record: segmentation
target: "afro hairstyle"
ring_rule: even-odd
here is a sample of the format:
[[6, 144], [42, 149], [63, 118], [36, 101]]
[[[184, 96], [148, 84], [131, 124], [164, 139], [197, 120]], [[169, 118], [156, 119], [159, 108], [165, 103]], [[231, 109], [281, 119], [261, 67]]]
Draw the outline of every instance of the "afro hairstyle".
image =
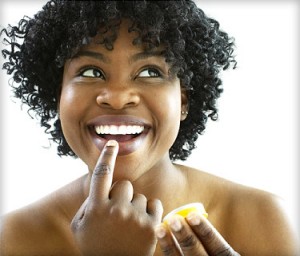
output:
[[29, 113], [33, 112], [53, 141], [58, 144], [57, 151], [60, 156], [67, 155], [77, 157], [66, 141], [63, 133], [58, 113], [58, 108], [63, 72], [64, 62], [75, 55], [80, 48], [96, 35], [102, 34], [100, 43], [108, 49], [113, 51], [113, 43], [117, 36], [117, 30], [122, 19], [129, 19], [133, 22], [129, 30], [137, 32], [138, 36], [134, 39], [133, 44], [144, 44], [147, 50], [151, 50], [161, 45], [164, 47], [163, 55], [187, 92], [189, 105], [189, 112], [187, 118], [181, 123], [178, 135], [169, 152], [171, 161], [186, 160], [195, 147], [195, 143], [199, 135], [203, 133], [208, 119], [216, 120], [218, 116], [216, 101], [223, 91], [220, 71], [237, 66], [233, 55], [234, 47], [234, 39], [228, 36], [226, 32], [220, 30], [218, 21], [208, 17], [194, 2], [189, 0], [169, 1], [81, 1], [51, 0], [32, 18], [25, 16], [14, 26], [10, 25], [1, 31], [1, 36], [6, 47], [2, 50], [2, 54], [6, 61], [2, 66], [13, 79], [11, 85], [13, 89], [14, 96], [20, 99], [23, 104], [27, 104], [29, 108]]

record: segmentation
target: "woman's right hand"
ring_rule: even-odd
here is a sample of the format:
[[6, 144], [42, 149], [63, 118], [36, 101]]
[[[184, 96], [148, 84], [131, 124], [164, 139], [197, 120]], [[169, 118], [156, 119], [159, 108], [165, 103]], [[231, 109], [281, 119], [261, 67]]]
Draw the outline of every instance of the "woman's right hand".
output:
[[160, 200], [149, 200], [143, 195], [134, 193], [132, 184], [128, 181], [117, 181], [112, 185], [114, 167], [118, 151], [118, 144], [114, 141], [109, 141], [104, 148], [95, 167], [91, 180], [89, 195], [76, 214], [72, 221], [71, 226], [72, 231], [79, 249], [82, 255], [90, 256], [95, 255], [153, 255], [156, 245], [155, 228], [161, 221], [163, 209]]

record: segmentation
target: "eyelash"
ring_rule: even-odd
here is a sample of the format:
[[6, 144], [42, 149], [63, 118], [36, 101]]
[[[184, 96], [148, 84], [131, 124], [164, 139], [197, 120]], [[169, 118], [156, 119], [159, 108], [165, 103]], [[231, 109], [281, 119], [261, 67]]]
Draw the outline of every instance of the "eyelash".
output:
[[[102, 70], [96, 67], [90, 66], [89, 67], [85, 67], [80, 70], [79, 75], [80, 76], [88, 78], [98, 78], [105, 79], [105, 78], [104, 74]], [[96, 75], [94, 76], [88, 76], [83, 74], [88, 71], [91, 70], [92, 70], [93, 75]], [[99, 76], [98, 77], [95, 73], [97, 72]]]
[[[90, 66], [82, 68], [79, 72], [79, 76], [81, 76], [87, 78], [100, 78], [104, 80], [105, 80], [105, 76], [103, 71], [97, 67]], [[162, 73], [158, 68], [154, 67], [146, 67], [140, 70], [136, 78], [161, 78], [162, 77]], [[143, 72], [147, 71], [148, 70], [149, 77], [148, 76], [144, 76], [140, 77], [140, 74]], [[85, 71], [86, 73], [87, 71], [91, 71], [92, 73], [92, 75], [84, 75]], [[151, 71], [153, 73], [155, 73], [154, 77], [150, 75]]]
[[[162, 73], [158, 68], [154, 67], [146, 67], [144, 68], [138, 73], [137, 77], [138, 79], [140, 75], [143, 71], [144, 72], [148, 70], [148, 74], [150, 75], [149, 77], [145, 77], [145, 76], [140, 77], [141, 78], [160, 78], [162, 77]], [[152, 72], [156, 73], [154, 74], [156, 75], [152, 76], [149, 74]]]

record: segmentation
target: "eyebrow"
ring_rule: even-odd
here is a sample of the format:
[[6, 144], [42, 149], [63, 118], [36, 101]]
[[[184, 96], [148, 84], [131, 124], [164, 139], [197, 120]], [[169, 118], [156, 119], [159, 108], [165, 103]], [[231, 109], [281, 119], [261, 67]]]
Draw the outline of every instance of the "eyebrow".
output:
[[137, 53], [130, 57], [129, 62], [130, 64], [137, 61], [142, 60], [144, 60], [148, 58], [155, 57], [163, 57], [163, 52], [161, 51], [144, 51], [146, 52], [141, 52]]
[[[132, 64], [132, 63], [140, 60], [144, 60], [148, 58], [155, 57], [163, 57], [163, 51], [143, 51], [145, 52], [140, 52], [135, 54], [129, 58], [129, 63]], [[84, 50], [85, 51], [80, 51], [73, 56], [72, 59], [78, 58], [83, 56], [90, 57], [94, 58], [101, 61], [105, 63], [110, 63], [110, 60], [107, 58], [102, 54], [101, 53], [92, 51]]]

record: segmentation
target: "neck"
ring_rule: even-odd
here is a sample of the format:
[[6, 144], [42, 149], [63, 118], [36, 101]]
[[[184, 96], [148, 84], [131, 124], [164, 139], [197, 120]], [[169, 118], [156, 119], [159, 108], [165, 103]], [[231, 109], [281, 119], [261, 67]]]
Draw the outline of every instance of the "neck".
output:
[[156, 198], [162, 200], [170, 194], [174, 192], [175, 187], [182, 188], [185, 184], [186, 179], [180, 169], [174, 164], [170, 161], [166, 161], [159, 164], [140, 177], [136, 180], [132, 182], [134, 189], [135, 193], [140, 193], [145, 195], [148, 199], [152, 198]]
[[[147, 199], [160, 199], [164, 207], [165, 213], [173, 208], [178, 205], [182, 204], [181, 199], [185, 198], [185, 194], [187, 190], [187, 178], [185, 173], [177, 165], [172, 163], [168, 157], [168, 160], [165, 159], [158, 163], [145, 173], [135, 180], [131, 181], [134, 189], [134, 193], [137, 193], [145, 195]], [[77, 201], [83, 203], [88, 196], [89, 192], [90, 183], [91, 177], [91, 173], [90, 173], [82, 177], [79, 187], [83, 188], [79, 191], [79, 196]], [[79, 209], [81, 205], [77, 205], [74, 209]]]
[[180, 205], [184, 204], [184, 200], [188, 197], [188, 183], [186, 173], [178, 166], [170, 161], [159, 165], [158, 168], [154, 167], [144, 175], [137, 180], [132, 183], [134, 188], [134, 193], [139, 193], [145, 195], [147, 199], [159, 199], [162, 203], [164, 210], [164, 215]]

